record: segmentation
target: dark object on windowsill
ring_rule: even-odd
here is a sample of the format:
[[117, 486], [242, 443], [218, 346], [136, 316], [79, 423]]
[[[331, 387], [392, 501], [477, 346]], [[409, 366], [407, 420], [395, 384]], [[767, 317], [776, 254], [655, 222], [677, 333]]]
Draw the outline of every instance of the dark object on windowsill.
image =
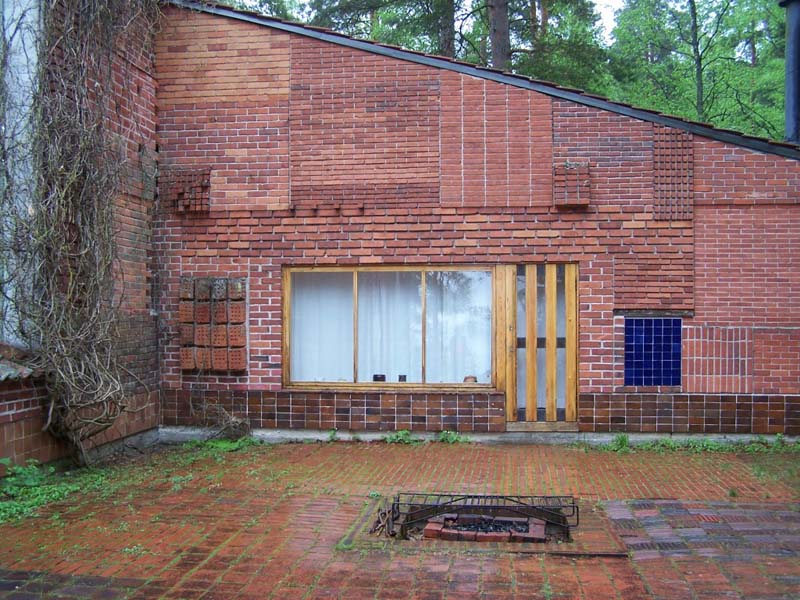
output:
[[386, 380], [386, 375], [384, 374], [373, 374], [373, 379], [372, 377], [373, 382], [385, 382]]
[[407, 376], [403, 374], [402, 374], [398, 376], [398, 381], [401, 382], [406, 382], [407, 380]]
[[464, 377], [463, 382], [466, 383], [477, 383], [477, 377], [473, 375], [469, 375]]

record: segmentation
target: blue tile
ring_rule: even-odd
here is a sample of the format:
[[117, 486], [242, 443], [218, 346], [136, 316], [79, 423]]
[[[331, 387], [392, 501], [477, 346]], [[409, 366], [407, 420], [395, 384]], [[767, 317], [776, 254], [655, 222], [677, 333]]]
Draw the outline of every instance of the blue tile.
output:
[[634, 318], [625, 320], [624, 377], [625, 385], [680, 385], [681, 371], [681, 319]]

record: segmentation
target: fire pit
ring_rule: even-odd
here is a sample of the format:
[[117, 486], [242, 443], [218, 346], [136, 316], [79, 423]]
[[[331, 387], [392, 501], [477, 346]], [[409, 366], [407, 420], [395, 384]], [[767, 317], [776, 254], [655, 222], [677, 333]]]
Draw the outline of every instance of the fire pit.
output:
[[399, 493], [380, 514], [371, 531], [407, 539], [411, 530], [421, 530], [424, 538], [458, 541], [529, 542], [543, 542], [552, 540], [570, 541], [570, 528], [579, 525], [579, 510], [574, 498], [563, 496], [514, 496], [463, 494]]

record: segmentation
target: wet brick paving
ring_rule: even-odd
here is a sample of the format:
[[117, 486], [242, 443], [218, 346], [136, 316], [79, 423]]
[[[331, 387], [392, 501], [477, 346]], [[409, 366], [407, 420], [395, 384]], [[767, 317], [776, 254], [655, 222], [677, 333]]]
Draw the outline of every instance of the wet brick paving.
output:
[[[0, 598], [173, 599], [382, 599], [459, 600], [463, 599], [624, 600], [797, 600], [800, 596], [800, 496], [797, 484], [756, 477], [746, 457], [728, 454], [645, 453], [618, 454], [567, 447], [525, 445], [430, 444], [408, 447], [383, 444], [335, 443], [264, 446], [208, 457], [182, 447], [143, 457], [118, 471], [123, 486], [110, 497], [77, 495], [43, 510], [39, 516], [0, 526]], [[552, 548], [556, 551], [579, 551], [581, 556], [558, 556], [532, 543], [514, 550], [443, 541], [415, 547], [386, 540], [363, 540], [355, 533], [366, 524], [379, 500], [403, 491], [421, 490], [513, 495], [574, 495], [581, 503], [582, 524], [573, 542]], [[795, 461], [797, 456], [775, 456], [769, 461]]]

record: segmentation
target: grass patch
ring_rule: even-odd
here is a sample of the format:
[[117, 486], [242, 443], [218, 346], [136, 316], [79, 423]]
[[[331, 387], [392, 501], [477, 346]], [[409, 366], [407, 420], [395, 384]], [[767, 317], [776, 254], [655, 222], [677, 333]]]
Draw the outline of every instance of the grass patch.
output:
[[42, 507], [52, 503], [62, 501], [77, 492], [88, 492], [99, 491], [108, 485], [106, 469], [81, 469], [57, 474], [53, 466], [42, 466], [33, 458], [23, 465], [12, 465], [9, 458], [1, 458], [0, 463], [6, 467], [7, 476], [0, 480], [0, 523], [16, 521], [35, 514]]
[[471, 440], [466, 436], [455, 431], [447, 430], [443, 430], [437, 435], [437, 440], [442, 443], [452, 444], [459, 443], [469, 443]]
[[409, 430], [398, 430], [383, 437], [383, 441], [390, 444], [399, 444], [414, 445], [421, 444], [423, 440], [413, 437]]
[[683, 439], [663, 438], [634, 445], [627, 434], [616, 434], [610, 443], [599, 446], [601, 450], [624, 453], [643, 451], [662, 453], [679, 451], [697, 453], [715, 452], [756, 454], [777, 454], [800, 453], [800, 443], [796, 442], [788, 443], [781, 434], [777, 434], [773, 440], [760, 436], [753, 440], [747, 442], [727, 441], [720, 441], [699, 436]]

